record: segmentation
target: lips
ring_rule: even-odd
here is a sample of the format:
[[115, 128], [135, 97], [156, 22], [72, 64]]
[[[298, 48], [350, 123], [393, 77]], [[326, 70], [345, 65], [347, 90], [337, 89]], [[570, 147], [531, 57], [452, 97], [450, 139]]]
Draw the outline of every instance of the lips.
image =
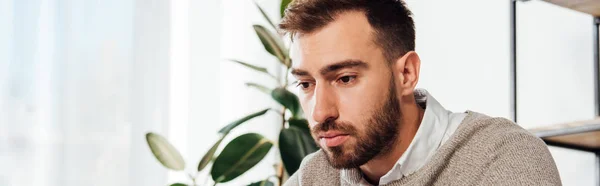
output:
[[349, 135], [348, 134], [332, 131], [328, 131], [330, 132], [326, 132], [319, 135], [319, 142], [321, 146], [328, 147], [333, 147], [338, 146], [345, 142], [349, 137]]

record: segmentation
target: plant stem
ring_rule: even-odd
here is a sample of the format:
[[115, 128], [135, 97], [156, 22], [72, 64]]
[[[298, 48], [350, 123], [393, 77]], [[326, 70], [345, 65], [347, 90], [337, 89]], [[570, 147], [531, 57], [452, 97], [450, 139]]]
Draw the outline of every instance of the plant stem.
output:
[[278, 179], [279, 186], [282, 186], [283, 185], [284, 169], [283, 163], [284, 162], [280, 161], [280, 166], [277, 168], [279, 168], [277, 177]]
[[284, 84], [282, 85], [287, 86], [288, 82], [288, 76], [290, 68], [286, 68], [285, 74], [283, 75], [284, 77]]
[[[283, 185], [283, 178], [284, 174], [283, 163], [281, 160], [279, 163], [277, 176], [279, 185]], [[282, 114], [282, 126], [281, 130], [285, 129], [286, 117], [286, 109], [284, 106]]]
[[[283, 178], [285, 173], [284, 170], [284, 165], [282, 160], [280, 160], [278, 168], [278, 172], [276, 176], [278, 180], [279, 186], [282, 186], [283, 184]], [[288, 67], [287, 67], [284, 74], [283, 75], [284, 82], [283, 84], [284, 88], [287, 88], [288, 82], [288, 76], [290, 68]], [[282, 117], [282, 121], [281, 126], [282, 126], [281, 130], [285, 129], [286, 117], [286, 107], [283, 107], [282, 114], [281, 112]], [[289, 53], [289, 49], [288, 47], [288, 51]]]
[[286, 107], [283, 107], [281, 114], [282, 118], [282, 123], [281, 127], [282, 126], [281, 130], [285, 129], [286, 115]]

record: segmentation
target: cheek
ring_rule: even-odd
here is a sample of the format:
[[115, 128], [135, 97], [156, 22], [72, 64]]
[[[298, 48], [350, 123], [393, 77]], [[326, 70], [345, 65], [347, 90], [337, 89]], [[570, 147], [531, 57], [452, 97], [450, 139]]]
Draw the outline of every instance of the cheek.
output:
[[349, 88], [339, 89], [338, 94], [340, 98], [340, 104], [339, 108], [340, 116], [342, 120], [351, 122], [359, 126], [354, 126], [358, 129], [362, 129], [366, 122], [373, 116], [373, 112], [387, 100], [386, 96], [387, 96], [388, 87], [382, 84], [371, 81], [365, 80], [353, 87]]

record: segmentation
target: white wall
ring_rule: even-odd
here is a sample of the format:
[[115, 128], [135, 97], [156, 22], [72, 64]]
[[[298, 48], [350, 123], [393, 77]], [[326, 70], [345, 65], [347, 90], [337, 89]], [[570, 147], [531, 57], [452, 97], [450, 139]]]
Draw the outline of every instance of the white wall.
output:
[[[523, 77], [519, 84], [519, 104], [520, 124], [525, 127], [534, 127], [577, 120], [593, 119], [594, 115], [593, 39], [592, 30], [593, 26], [592, 17], [584, 14], [560, 8], [541, 2], [533, 1], [529, 3], [522, 3], [518, 12], [522, 15], [519, 20], [520, 27], [518, 31], [520, 35], [519, 44], [519, 66], [520, 70], [518, 75]], [[554, 147], [550, 149], [556, 162], [565, 185], [598, 185], [599, 174], [595, 154]]]
[[[408, 5], [415, 15], [417, 34], [417, 50], [422, 60], [421, 80], [418, 86], [427, 89], [448, 109], [455, 111], [473, 110], [491, 115], [510, 118], [510, 59], [509, 0], [480, 1], [476, 0], [452, 1], [434, 0], [407, 0]], [[584, 14], [562, 8], [539, 1], [532, 1], [518, 4], [518, 116], [519, 124], [525, 128], [531, 128], [575, 120], [590, 119], [594, 118], [594, 110], [592, 30], [592, 17]], [[598, 170], [595, 156], [591, 153], [582, 152], [552, 147], [551, 152], [557, 164], [564, 185], [597, 185]]]

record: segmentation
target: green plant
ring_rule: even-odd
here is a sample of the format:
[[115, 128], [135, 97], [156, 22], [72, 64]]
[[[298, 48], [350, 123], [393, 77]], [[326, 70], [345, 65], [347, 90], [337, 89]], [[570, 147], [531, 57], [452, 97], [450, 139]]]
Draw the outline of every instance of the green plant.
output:
[[[253, 183], [248, 185], [265, 186], [275, 185], [269, 178], [277, 178], [278, 185], [282, 184], [285, 172], [290, 176], [298, 169], [303, 158], [319, 149], [310, 135], [307, 120], [303, 118], [303, 114], [297, 96], [285, 88], [289, 85], [287, 76], [291, 66], [291, 60], [288, 54], [288, 48], [282, 43], [282, 36], [260, 25], [253, 25], [254, 29], [266, 51], [273, 55], [286, 70], [285, 74], [280, 77], [273, 75], [265, 68], [237, 60], [229, 60], [236, 63], [262, 73], [278, 81], [278, 88], [270, 89], [260, 84], [249, 82], [246, 85], [265, 93], [283, 106], [282, 110], [269, 108], [252, 113], [229, 124], [218, 131], [220, 137], [201, 159], [198, 165], [196, 174], [189, 174], [192, 185], [197, 185], [196, 179], [199, 172], [211, 166], [209, 173], [215, 184], [227, 182], [243, 174], [262, 160], [274, 145], [279, 149], [281, 158], [276, 175], [266, 176], [264, 180]], [[257, 133], [249, 133], [238, 136], [227, 144], [220, 153], [216, 152], [227, 135], [238, 126], [254, 118], [264, 115], [271, 110], [281, 114], [282, 121], [276, 125], [282, 125], [277, 144]], [[147, 133], [146, 137], [149, 147], [156, 158], [164, 167], [176, 171], [184, 171], [185, 163], [179, 152], [163, 137], [155, 133]], [[276, 29], [275, 25], [260, 6], [255, 3], [261, 13], [272, 28]], [[293, 0], [282, 0], [280, 12], [282, 16], [286, 7]], [[188, 184], [176, 183], [170, 186], [183, 186]]]

